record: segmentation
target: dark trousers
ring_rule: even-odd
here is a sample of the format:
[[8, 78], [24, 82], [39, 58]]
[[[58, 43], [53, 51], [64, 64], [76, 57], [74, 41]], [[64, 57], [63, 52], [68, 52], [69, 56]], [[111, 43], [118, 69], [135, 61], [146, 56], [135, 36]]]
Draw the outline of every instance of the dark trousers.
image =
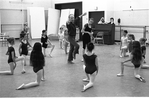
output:
[[68, 61], [72, 61], [74, 56], [74, 55], [79, 54], [79, 46], [75, 40], [75, 36], [68, 36], [68, 40], [70, 43], [70, 48], [68, 57]]

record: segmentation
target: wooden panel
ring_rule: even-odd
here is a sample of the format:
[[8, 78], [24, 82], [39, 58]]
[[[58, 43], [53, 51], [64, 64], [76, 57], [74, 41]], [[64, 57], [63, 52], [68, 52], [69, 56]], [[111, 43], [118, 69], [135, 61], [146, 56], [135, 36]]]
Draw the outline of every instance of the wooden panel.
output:
[[32, 7], [28, 8], [30, 18], [29, 16], [30, 20], [29, 21], [30, 27], [29, 27], [31, 30], [31, 35], [33, 39], [40, 38], [41, 38], [42, 29], [43, 30], [45, 30], [45, 13], [43, 12], [45, 12], [43, 7]]
[[58, 10], [53, 9], [49, 8], [48, 11], [48, 25], [47, 32], [48, 36], [50, 34], [57, 34], [59, 29], [59, 25], [60, 15], [60, 11]]

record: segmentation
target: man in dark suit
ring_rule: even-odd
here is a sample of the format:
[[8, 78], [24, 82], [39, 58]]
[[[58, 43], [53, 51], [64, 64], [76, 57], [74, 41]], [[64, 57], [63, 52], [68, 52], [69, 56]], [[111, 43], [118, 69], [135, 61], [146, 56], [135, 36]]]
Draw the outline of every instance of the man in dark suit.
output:
[[107, 24], [114, 24], [114, 18], [112, 18], [114, 17], [110, 18], [110, 22]]

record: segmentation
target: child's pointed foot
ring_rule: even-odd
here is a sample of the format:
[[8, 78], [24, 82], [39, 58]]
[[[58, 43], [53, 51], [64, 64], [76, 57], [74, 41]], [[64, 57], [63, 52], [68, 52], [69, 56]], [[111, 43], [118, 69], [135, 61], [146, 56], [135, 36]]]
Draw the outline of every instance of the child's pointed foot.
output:
[[90, 79], [86, 78], [82, 80], [85, 82], [89, 82], [89, 80]]
[[83, 85], [83, 89], [82, 92], [85, 92], [86, 91], [85, 86], [86, 85]]
[[136, 78], [142, 82], [146, 83], [144, 82], [146, 82], [144, 78], [140, 76], [141, 77], [137, 77], [136, 75], [135, 79]]
[[118, 76], [116, 77], [121, 77], [125, 75], [120, 73], [116, 75]]
[[25, 84], [24, 83], [15, 90], [18, 90], [23, 89], [23, 88]]
[[120, 58], [123, 58], [122, 54], [121, 56], [120, 54]]
[[45, 81], [45, 78], [42, 78], [41, 81]]

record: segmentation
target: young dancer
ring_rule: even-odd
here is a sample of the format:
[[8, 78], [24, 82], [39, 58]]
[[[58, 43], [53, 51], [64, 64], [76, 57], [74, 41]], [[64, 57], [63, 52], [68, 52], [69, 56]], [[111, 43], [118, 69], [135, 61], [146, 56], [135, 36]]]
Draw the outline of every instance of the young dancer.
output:
[[128, 34], [128, 47], [129, 53], [131, 53], [133, 48], [132, 47], [133, 41], [135, 41], [135, 36], [132, 34]]
[[128, 44], [127, 32], [128, 34], [127, 30], [124, 30], [123, 32], [123, 36], [121, 38], [121, 42], [120, 47], [121, 53], [120, 57], [126, 57], [126, 53]]
[[145, 59], [146, 51], [146, 39], [145, 38], [141, 38], [139, 41], [141, 45], [142, 56], [144, 59], [144, 63], [146, 63]]
[[22, 37], [22, 38], [19, 48], [19, 52], [20, 56], [23, 56], [24, 58], [24, 62], [23, 60], [24, 64], [22, 72], [22, 74], [25, 73], [24, 65], [25, 67], [26, 65], [26, 56], [29, 55], [30, 55], [30, 51], [28, 51], [28, 46], [31, 47], [32, 47], [28, 41], [28, 38], [26, 34], [25, 33]]
[[[81, 32], [83, 33], [83, 37], [82, 35], [83, 39], [83, 51], [82, 52], [84, 56], [86, 45], [90, 42], [91, 42], [92, 29], [92, 25], [94, 21], [94, 19], [92, 18], [90, 18], [87, 24], [84, 25], [84, 27]], [[82, 60], [83, 62], [83, 59]]]
[[42, 33], [41, 41], [43, 49], [44, 56], [46, 57], [46, 48], [51, 48], [51, 50], [49, 56], [52, 57], [51, 54], [52, 53], [55, 46], [56, 45], [52, 45], [51, 41], [48, 39], [47, 32], [46, 30], [43, 30]]
[[146, 50], [146, 39], [145, 38], [141, 38], [139, 41], [141, 45], [142, 56], [144, 59], [143, 65], [142, 65], [141, 69], [149, 69], [149, 65], [147, 65], [145, 60]]
[[85, 54], [83, 55], [84, 63], [83, 67], [87, 77], [86, 79], [83, 79], [83, 81], [90, 82], [86, 85], [84, 85], [82, 92], [83, 90], [83, 92], [87, 90], [89, 88], [93, 86], [95, 78], [98, 72], [98, 60], [97, 55], [95, 55], [93, 51], [94, 49], [94, 44], [90, 42], [90, 43], [87, 44], [87, 49]]
[[23, 84], [16, 89], [18, 90], [26, 88], [35, 87], [40, 85], [41, 81], [42, 80], [46, 79], [44, 77], [44, 69], [45, 61], [44, 56], [42, 52], [42, 48], [40, 43], [38, 42], [36, 42], [33, 47], [33, 49], [31, 53], [30, 60], [32, 67], [33, 65], [33, 70], [37, 75], [37, 80], [34, 82], [29, 83], [27, 84]]
[[68, 30], [65, 26], [64, 31], [64, 46], [65, 54], [68, 54], [67, 49], [69, 44], [68, 37]]
[[59, 40], [60, 48], [63, 49], [63, 45], [64, 35], [64, 30], [62, 26], [61, 25], [60, 30], [58, 34]]
[[[6, 55], [10, 55], [8, 57], [8, 63], [10, 67], [10, 71], [0, 71], [0, 74], [13, 75], [14, 73], [14, 71], [16, 67], [16, 62], [21, 61], [25, 60], [24, 59], [24, 57], [23, 56], [17, 57], [16, 58], [15, 50], [13, 46], [15, 43], [15, 39], [12, 37], [8, 38], [7, 40], [9, 44], [8, 46], [8, 50], [6, 54]], [[24, 67], [24, 64], [23, 65]]]
[[127, 60], [123, 62], [121, 62], [121, 71], [118, 75], [117, 73], [117, 76], [120, 77], [124, 75], [124, 66], [129, 66], [123, 63], [125, 63], [129, 61], [131, 61], [134, 66], [134, 74], [135, 78], [139, 79], [140, 81], [145, 82], [144, 78], [140, 76], [139, 71], [140, 73], [140, 69], [143, 63], [144, 59], [142, 56], [141, 47], [139, 42], [138, 41], [134, 41], [133, 44], [133, 48], [132, 52], [130, 56], [130, 59]]

